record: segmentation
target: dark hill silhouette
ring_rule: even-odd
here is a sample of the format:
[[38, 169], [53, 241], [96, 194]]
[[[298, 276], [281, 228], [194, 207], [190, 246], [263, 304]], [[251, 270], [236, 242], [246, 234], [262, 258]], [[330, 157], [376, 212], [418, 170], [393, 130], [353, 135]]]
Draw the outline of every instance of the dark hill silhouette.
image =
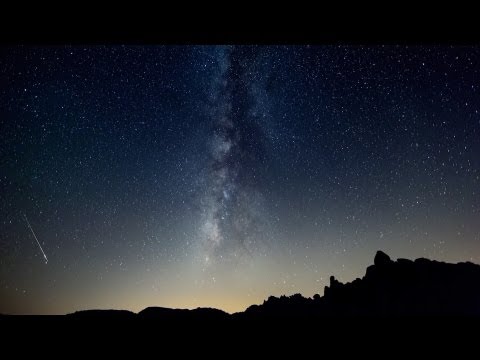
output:
[[70, 318], [81, 319], [117, 320], [140, 319], [149, 319], [165, 321], [194, 321], [207, 319], [208, 320], [221, 320], [229, 318], [230, 315], [224, 311], [212, 308], [199, 308], [191, 310], [187, 309], [176, 309], [160, 307], [149, 307], [136, 314], [136, 313], [124, 310], [89, 310], [79, 311], [65, 315]]
[[149, 307], [138, 313], [138, 317], [145, 318], [149, 318], [165, 320], [201, 320], [205, 319], [216, 320], [221, 320], [229, 318], [229, 314], [221, 310], [216, 309], [212, 308], [199, 308], [191, 310], [185, 309], [175, 309], [160, 307]]
[[96, 309], [92, 310], [85, 310], [74, 312], [76, 313], [67, 314], [67, 316], [72, 318], [87, 319], [126, 319], [133, 318], [137, 315], [133, 312], [125, 310], [99, 310]]

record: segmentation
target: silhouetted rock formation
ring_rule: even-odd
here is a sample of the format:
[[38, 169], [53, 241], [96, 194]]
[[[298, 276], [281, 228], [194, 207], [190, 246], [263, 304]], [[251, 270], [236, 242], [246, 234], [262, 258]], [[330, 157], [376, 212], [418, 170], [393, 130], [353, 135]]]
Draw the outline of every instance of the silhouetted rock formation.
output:
[[480, 266], [468, 262], [464, 263], [452, 264], [434, 261], [422, 258], [413, 261], [405, 259], [399, 259], [394, 263], [386, 253], [378, 251], [374, 260], [374, 264], [368, 267], [365, 276], [350, 283], [342, 284], [331, 275], [330, 280], [330, 286], [326, 286], [323, 298], [316, 295], [313, 299], [305, 298], [297, 294], [290, 297], [283, 296], [279, 298], [271, 297], [260, 306], [255, 305], [250, 307], [244, 312], [236, 315], [243, 318], [258, 317], [364, 316], [402, 316], [431, 315], [454, 316], [480, 316]]
[[378, 250], [374, 259], [374, 265], [379, 266], [384, 266], [389, 264], [392, 262], [389, 256], [383, 252]]

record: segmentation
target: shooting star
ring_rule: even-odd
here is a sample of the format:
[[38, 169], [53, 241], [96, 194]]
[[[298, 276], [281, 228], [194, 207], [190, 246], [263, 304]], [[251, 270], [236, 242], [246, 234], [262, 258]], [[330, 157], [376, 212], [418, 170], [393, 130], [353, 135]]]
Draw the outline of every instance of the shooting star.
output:
[[33, 229], [30, 224], [26, 215], [25, 213], [24, 215], [25, 219], [39, 247], [45, 259], [46, 264], [48, 264], [48, 259], [36, 236]]

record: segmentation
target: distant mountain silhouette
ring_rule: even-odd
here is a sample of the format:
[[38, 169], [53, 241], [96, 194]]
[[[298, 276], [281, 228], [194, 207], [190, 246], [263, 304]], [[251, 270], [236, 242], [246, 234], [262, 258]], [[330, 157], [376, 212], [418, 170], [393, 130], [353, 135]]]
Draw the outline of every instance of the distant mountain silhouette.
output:
[[[365, 276], [344, 284], [330, 276], [330, 285], [325, 287], [323, 298], [317, 294], [311, 298], [306, 298], [299, 294], [278, 297], [270, 296], [262, 305], [252, 305], [243, 312], [232, 314], [213, 308], [198, 308], [193, 310], [156, 307], [148, 307], [137, 314], [129, 311], [121, 310], [94, 310], [78, 311], [63, 318], [80, 319], [119, 319], [175, 321], [229, 321], [257, 319], [309, 319], [322, 318], [326, 320], [330, 318], [365, 316], [385, 317], [398, 316], [429, 316], [480, 317], [480, 266], [469, 262], [453, 264], [429, 260], [422, 257], [413, 261], [405, 259], [391, 260], [389, 256], [381, 251], [377, 251], [373, 264], [367, 268]], [[11, 318], [16, 316], [1, 315], [0, 319]]]
[[71, 314], [67, 314], [68, 317], [75, 318], [90, 319], [88, 318], [97, 319], [126, 319], [133, 318], [137, 315], [133, 312], [125, 310], [98, 310], [84, 310], [75, 312]]
[[216, 309], [212, 308], [199, 308], [191, 310], [185, 309], [174, 309], [159, 307], [149, 307], [139, 312], [138, 316], [142, 318], [152, 318], [166, 320], [200, 320], [204, 319], [219, 320], [223, 320], [228, 318], [229, 314], [221, 310]]

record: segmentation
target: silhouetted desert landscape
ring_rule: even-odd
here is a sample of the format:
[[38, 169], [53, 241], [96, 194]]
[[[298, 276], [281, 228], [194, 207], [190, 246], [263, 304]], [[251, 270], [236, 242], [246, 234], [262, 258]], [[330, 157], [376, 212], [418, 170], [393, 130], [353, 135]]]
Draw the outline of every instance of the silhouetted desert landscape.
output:
[[413, 261], [401, 258], [394, 262], [383, 251], [377, 251], [373, 264], [368, 267], [364, 276], [344, 285], [331, 275], [330, 285], [325, 287], [323, 297], [317, 294], [310, 299], [299, 294], [277, 297], [271, 296], [260, 305], [252, 305], [244, 311], [231, 314], [214, 308], [178, 309], [159, 307], [149, 307], [137, 313], [124, 310], [85, 310], [65, 315], [67, 319], [97, 320], [101, 321], [133, 319], [163, 321], [199, 321], [284, 320], [305, 320], [319, 318], [354, 317], [360, 316], [365, 317], [427, 316], [446, 317], [480, 317], [480, 266], [469, 262], [452, 264], [420, 258]]

